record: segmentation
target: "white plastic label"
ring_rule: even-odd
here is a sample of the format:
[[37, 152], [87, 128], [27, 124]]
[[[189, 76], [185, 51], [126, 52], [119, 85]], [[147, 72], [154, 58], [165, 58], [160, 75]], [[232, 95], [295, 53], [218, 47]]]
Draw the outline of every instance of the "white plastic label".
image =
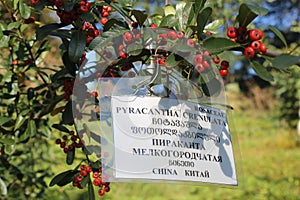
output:
[[174, 99], [144, 96], [146, 97], [130, 96], [111, 96], [111, 103], [112, 122], [113, 138], [113, 169], [114, 179], [132, 179], [197, 182], [223, 184], [232, 185], [237, 185], [237, 178], [231, 139], [225, 111], [219, 109], [191, 102]]

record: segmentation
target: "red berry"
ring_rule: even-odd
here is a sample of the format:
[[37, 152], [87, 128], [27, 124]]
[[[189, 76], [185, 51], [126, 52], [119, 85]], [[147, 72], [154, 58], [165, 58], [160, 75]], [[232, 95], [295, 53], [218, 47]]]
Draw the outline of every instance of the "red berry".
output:
[[98, 178], [99, 176], [99, 172], [93, 172], [93, 178]]
[[11, 64], [14, 65], [18, 65], [18, 60], [13, 60]]
[[171, 40], [176, 40], [177, 38], [177, 34], [174, 30], [170, 30], [169, 32], [168, 30], [167, 37]]
[[61, 142], [60, 145], [61, 148], [65, 148], [66, 144], [65, 142]]
[[206, 49], [203, 53], [204, 56], [210, 56], [212, 54], [208, 51]]
[[91, 93], [91, 97], [92, 96], [96, 98], [98, 97], [98, 93], [95, 91]]
[[194, 48], [195, 46], [195, 41], [192, 39], [188, 39], [187, 42], [187, 46]]
[[200, 64], [201, 64], [203, 60], [203, 56], [200, 54], [196, 54], [196, 55], [193, 60], [195, 65]]
[[103, 183], [102, 182], [100, 179], [96, 178], [95, 180], [94, 178], [93, 185], [98, 186], [99, 186]]
[[220, 70], [220, 74], [223, 78], [224, 77], [228, 74], [228, 70], [226, 69], [222, 69]]
[[127, 53], [126, 53], [123, 51], [119, 51], [119, 54], [122, 59], [126, 59], [127, 57]]
[[108, 19], [109, 18], [103, 17], [100, 19], [100, 23], [104, 25], [107, 23]]
[[230, 38], [236, 38], [237, 36], [237, 29], [233, 26], [231, 27], [229, 27], [227, 31], [227, 36]]
[[92, 171], [92, 170], [91, 166], [87, 166], [86, 169], [87, 173], [93, 172]]
[[204, 71], [205, 69], [203, 65], [201, 64], [197, 64], [195, 67], [196, 70], [200, 73]]
[[128, 44], [132, 42], [133, 36], [131, 32], [128, 31], [124, 33], [123, 37], [123, 41], [127, 44]]
[[166, 39], [167, 38], [167, 34], [163, 33], [159, 34], [159, 37], [162, 39]]
[[209, 68], [210, 67], [210, 63], [209, 62], [205, 60], [206, 61], [202, 61], [204, 62], [202, 63], [205, 68]]
[[133, 28], [137, 28], [138, 27], [138, 23], [134, 21], [131, 23], [131, 25]]
[[96, 29], [94, 31], [94, 36], [96, 37], [100, 35], [100, 31]]
[[84, 169], [80, 171], [80, 175], [84, 177], [86, 177], [88, 174], [87, 170]]
[[35, 5], [39, 4], [39, 0], [30, 0], [31, 5]]
[[246, 47], [243, 53], [246, 57], [250, 58], [254, 57], [255, 53], [255, 51], [251, 46], [247, 46], [249, 47]]
[[69, 135], [73, 136], [74, 135], [74, 131], [69, 131]]
[[33, 16], [29, 17], [29, 18], [24, 20], [24, 23], [27, 24], [33, 23], [35, 21], [35, 17]]
[[94, 30], [94, 27], [90, 28], [88, 30], [88, 36], [93, 37], [95, 37], [94, 32], [95, 28]]
[[99, 189], [98, 192], [99, 195], [102, 196], [106, 193], [105, 192], [103, 189]]
[[77, 140], [77, 136], [73, 135], [71, 137], [71, 141], [75, 142]]
[[79, 183], [83, 180], [83, 177], [79, 175], [77, 176], [76, 177], [75, 181]]
[[236, 41], [236, 42], [240, 43], [244, 43], [246, 41], [247, 37], [247, 35], [238, 35]]
[[260, 31], [256, 29], [252, 29], [254, 30], [250, 30], [249, 35], [250, 39], [254, 41], [256, 41], [262, 39], [263, 35], [263, 32]]
[[65, 135], [61, 138], [66, 141], [67, 139], [68, 141], [68, 137], [69, 136]]
[[86, 169], [86, 165], [80, 165], [80, 169], [83, 170], [85, 170]]
[[253, 41], [250, 45], [253, 49], [257, 51], [258, 50], [261, 48], [261, 42], [259, 41]]
[[123, 43], [122, 45], [121, 43], [118, 48], [119, 51], [123, 51], [124, 47]]
[[110, 187], [109, 186], [105, 186], [104, 188], [105, 192], [109, 192], [110, 191]]
[[229, 67], [229, 62], [225, 60], [224, 59], [221, 63], [222, 70], [223, 69], [228, 69]]
[[166, 65], [165, 58], [161, 58], [159, 61], [159, 64], [163, 66], [165, 66]]
[[183, 31], [179, 31], [177, 34], [177, 38], [180, 39], [184, 38], [185, 34]]
[[157, 26], [157, 24], [153, 23], [149, 26], [152, 28], [158, 27]]
[[213, 61], [215, 64], [221, 63], [220, 62], [220, 58], [218, 56], [214, 56]]
[[68, 153], [69, 150], [68, 147], [65, 147], [63, 151], [65, 152], [63, 153]]
[[75, 146], [75, 144], [73, 143], [69, 145], [68, 146], [68, 150], [70, 151], [74, 150]]
[[237, 33], [238, 37], [240, 35], [246, 35], [247, 33], [247, 28], [245, 27], [240, 27], [237, 29]]
[[107, 17], [109, 14], [109, 12], [105, 11], [101, 13], [102, 17]]
[[64, 4], [64, 0], [54, 0], [55, 5], [58, 7], [62, 7]]
[[55, 141], [56, 144], [61, 144], [61, 139], [56, 139], [56, 143]]
[[80, 11], [84, 13], [87, 13], [89, 11], [89, 7], [85, 4], [86, 5], [80, 5]]
[[109, 12], [111, 12], [112, 11], [112, 7], [111, 6], [107, 6], [107, 9], [105, 9]]
[[260, 49], [261, 53], [265, 54], [267, 52], [267, 48], [265, 44], [261, 43]]

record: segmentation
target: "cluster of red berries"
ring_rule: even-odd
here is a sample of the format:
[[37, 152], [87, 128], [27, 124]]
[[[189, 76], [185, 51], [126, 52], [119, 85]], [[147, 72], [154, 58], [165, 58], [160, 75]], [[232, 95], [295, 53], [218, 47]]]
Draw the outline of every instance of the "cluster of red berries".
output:
[[93, 169], [88, 165], [80, 165], [80, 171], [73, 181], [73, 186], [78, 188], [81, 189], [84, 187], [81, 184], [81, 183], [85, 177], [89, 176], [92, 171], [94, 173], [92, 174], [93, 180], [93, 185], [97, 187], [99, 187], [98, 192], [99, 195], [102, 196], [107, 192], [111, 191], [110, 190], [110, 183], [108, 182], [103, 182], [101, 179], [101, 168], [97, 171], [93, 171]]
[[108, 19], [109, 18], [107, 18], [112, 10], [112, 7], [108, 5], [106, 6], [100, 6], [98, 9], [101, 15], [100, 22], [101, 24], [105, 25], [107, 23]]
[[69, 131], [69, 135], [65, 135], [60, 138], [56, 139], [56, 144], [60, 146], [66, 154], [68, 151], [72, 151], [76, 148], [81, 148], [83, 147], [83, 143], [81, 139], [80, 139], [78, 135], [75, 135], [74, 131]]
[[227, 35], [232, 41], [237, 42], [242, 44], [246, 44], [246, 46], [243, 52], [243, 53], [246, 57], [250, 58], [254, 57], [256, 53], [262, 53], [262, 54], [266, 53], [267, 49], [266, 45], [259, 41], [263, 38], [264, 34], [262, 31], [255, 29], [249, 30], [248, 31], [246, 27], [241, 27], [237, 28], [233, 26], [229, 27], [227, 31]]
[[82, 28], [82, 30], [87, 31], [88, 35], [88, 37], [86, 39], [86, 45], [88, 46], [92, 40], [96, 37], [100, 35], [100, 31], [93, 26], [93, 25], [88, 22], [85, 22]]
[[220, 59], [216, 54], [213, 58], [213, 62], [218, 65], [220, 63], [219, 69], [220, 69], [219, 71], [221, 76], [223, 77], [227, 76], [228, 72], [229, 72], [228, 70], [229, 66], [229, 62], [225, 60], [222, 61], [222, 63]]
[[200, 73], [204, 72], [204, 71], [209, 69], [211, 65], [209, 60], [210, 52], [206, 51], [202, 52], [204, 53], [197, 53], [194, 57], [193, 61], [195, 65], [195, 70], [199, 72]]
[[64, 89], [63, 87], [63, 89], [65, 93], [65, 100], [68, 101], [70, 100], [70, 96], [71, 96], [73, 92], [74, 80], [63, 80]]
[[[87, 13], [89, 10], [91, 6], [91, 2], [89, 2], [86, 0], [81, 0], [77, 3], [74, 6], [72, 10], [68, 11], [64, 10], [64, 0], [48, 0], [48, 2], [47, 2], [49, 5], [54, 7], [54, 5], [57, 9], [56, 11], [58, 16], [60, 17], [61, 22], [67, 25], [71, 24], [73, 20], [74, 21], [77, 20], [79, 15], [83, 13]], [[31, 5], [36, 5], [40, 3], [40, 0], [30, 0]]]

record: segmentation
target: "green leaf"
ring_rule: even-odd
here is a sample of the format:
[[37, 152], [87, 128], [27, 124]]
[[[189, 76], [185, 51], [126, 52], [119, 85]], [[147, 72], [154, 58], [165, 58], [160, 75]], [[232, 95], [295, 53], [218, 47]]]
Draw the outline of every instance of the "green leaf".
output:
[[213, 54], [213, 53], [217, 53], [234, 48], [241, 46], [237, 43], [233, 42], [230, 40], [226, 38], [216, 38], [210, 37], [212, 38], [209, 38], [203, 42], [203, 48], [207, 50]]
[[172, 67], [176, 66], [178, 63], [178, 61], [176, 61], [175, 56], [173, 53], [169, 55], [166, 60], [166, 65]]
[[194, 12], [197, 16], [200, 11], [201, 10], [203, 9], [206, 2], [206, 0], [195, 0], [194, 8]]
[[10, 39], [10, 37], [5, 35], [1, 38], [0, 39], [0, 48], [7, 47], [8, 47]]
[[245, 27], [250, 23], [258, 16], [262, 16], [267, 14], [268, 12], [268, 10], [259, 6], [258, 4], [254, 3], [244, 3], [240, 6], [239, 11], [239, 13], [236, 19], [239, 23], [239, 26], [243, 26]]
[[18, 8], [18, 6], [19, 0], [13, 0], [13, 7], [16, 11]]
[[86, 31], [74, 31], [72, 34], [72, 35], [68, 50], [69, 54], [69, 57], [72, 62], [77, 63], [80, 59], [81, 58], [85, 48], [86, 44], [86, 40], [87, 36]]
[[138, 10], [132, 10], [131, 13], [136, 19], [138, 24], [139, 24], [141, 27], [147, 18], [148, 16], [149, 15], [145, 14], [145, 12]]
[[176, 14], [176, 10], [175, 9], [172, 5], [169, 4], [165, 6], [164, 11], [164, 15], [166, 16], [171, 15], [175, 15]]
[[15, 127], [14, 126], [14, 131], [15, 131], [21, 127], [24, 123], [26, 121], [26, 117], [25, 117], [21, 114], [19, 114], [16, 120]]
[[69, 133], [69, 131], [65, 126], [58, 124], [53, 124], [52, 127], [63, 132], [68, 133]]
[[209, 31], [214, 34], [215, 34], [217, 33], [220, 26], [224, 24], [224, 20], [222, 19], [218, 20], [220, 19], [216, 20], [214, 20], [214, 21], [206, 25], [204, 29], [205, 31]]
[[127, 52], [131, 55], [135, 56], [141, 54], [142, 50], [143, 52], [143, 47], [140, 43], [134, 42], [136, 43], [129, 44], [127, 47]]
[[269, 73], [271, 72], [268, 72], [266, 68], [259, 63], [254, 61], [255, 62], [251, 62], [251, 64], [254, 70], [260, 78], [264, 79], [265, 80], [270, 82], [274, 80], [273, 76]]
[[20, 137], [20, 141], [23, 141], [29, 138], [30, 137], [34, 137], [32, 136], [36, 135], [36, 125], [34, 120], [29, 120], [27, 126], [26, 130], [25, 131]]
[[194, 23], [195, 12], [193, 8], [193, 6], [189, 7], [188, 6], [187, 4], [185, 10], [190, 10], [189, 14], [188, 15], [186, 26], [185, 31], [186, 32], [188, 27], [195, 24]]
[[71, 150], [69, 150], [66, 157], [66, 163], [69, 165], [73, 164], [73, 163], [75, 156], [75, 149]]
[[28, 19], [30, 17], [31, 11], [29, 6], [26, 6], [28, 5], [24, 3], [23, 0], [19, 0], [19, 8], [21, 16], [25, 19]]
[[274, 32], [275, 35], [282, 41], [286, 48], [287, 48], [287, 43], [285, 38], [283, 34], [275, 27], [271, 25], [269, 25], [269, 29], [273, 32]]
[[92, 182], [93, 181], [89, 181], [88, 184], [88, 192], [89, 200], [95, 200], [95, 196], [94, 189]]
[[8, 145], [13, 145], [15, 143], [14, 139], [10, 138], [0, 138], [0, 143]]
[[64, 25], [56, 23], [51, 23], [53, 24], [48, 24], [44, 26], [37, 29], [36, 34], [37, 40], [41, 40], [43, 39], [50, 34], [55, 30], [56, 30], [64, 26]]
[[19, 22], [13, 22], [9, 24], [8, 23], [7, 30], [11, 30], [15, 28], [18, 28], [19, 27], [21, 23]]
[[69, 170], [64, 172], [63, 172], [57, 175], [51, 180], [49, 185], [50, 187], [55, 186], [53, 185], [63, 186], [73, 181], [74, 176], [80, 171], [74, 170]]
[[36, 125], [34, 120], [29, 120], [27, 126], [25, 133], [26, 131], [30, 137], [31, 135], [31, 137], [35, 135], [36, 135], [37, 130], [36, 129]]
[[95, 16], [91, 13], [89, 12], [85, 13], [80, 14], [80, 16], [83, 20], [88, 22], [92, 22], [96, 20]]
[[[181, 1], [179, 1], [176, 5], [176, 15], [175, 13], [177, 20], [178, 18], [179, 24], [178, 23], [179, 27], [179, 30], [183, 30], [186, 25], [186, 23], [189, 11], [188, 13], [185, 9], [185, 8], [187, 4], [187, 2]], [[191, 4], [192, 3], [188, 4], [191, 5]]]
[[117, 25], [118, 25], [127, 29], [128, 27], [127, 23], [122, 19], [111, 18], [111, 20], [110, 18], [104, 26], [104, 30], [102, 30], [106, 32], [107, 31], [116, 24]]
[[207, 7], [201, 11], [197, 16], [197, 35], [198, 39], [201, 39], [202, 38], [202, 34], [205, 26], [208, 20], [212, 13], [212, 9], [211, 7]]
[[65, 124], [70, 124], [74, 122], [74, 120], [72, 110], [72, 102], [70, 101], [66, 104], [65, 109], [62, 115], [62, 123]]
[[295, 56], [287, 54], [282, 54], [278, 56], [274, 59], [273, 58], [272, 64], [274, 68], [281, 69], [285, 69], [293, 65], [298, 63], [300, 60], [300, 56]]
[[0, 126], [1, 126], [10, 121], [11, 121], [11, 118], [5, 117], [1, 117], [0, 120]]
[[82, 187], [84, 187], [90, 182], [91, 182], [90, 176], [89, 175], [85, 177], [84, 177], [80, 184], [81, 184]]
[[177, 26], [179, 22], [177, 18], [176, 19], [175, 15], [169, 15], [167, 16], [162, 18], [161, 23], [158, 25], [161, 27], [172, 27]]

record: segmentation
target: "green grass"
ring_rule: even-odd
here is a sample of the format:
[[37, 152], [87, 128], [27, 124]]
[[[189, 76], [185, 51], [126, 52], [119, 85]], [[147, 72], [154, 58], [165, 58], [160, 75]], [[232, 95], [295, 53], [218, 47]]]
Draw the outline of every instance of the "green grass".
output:
[[[238, 175], [240, 184], [238, 188], [229, 188], [218, 186], [207, 185], [173, 184], [135, 183], [111, 183], [111, 192], [108, 192], [102, 199], [121, 200], [199, 200], [203, 199], [207, 200], [246, 199], [256, 200], [273, 199], [278, 199], [295, 200], [300, 199], [300, 153], [295, 130], [291, 130], [286, 127], [281, 125], [274, 116], [273, 111], [259, 111], [253, 107], [250, 101], [243, 100], [243, 106], [249, 106], [244, 110], [240, 109], [240, 95], [234, 90], [230, 89], [229, 94], [230, 104], [236, 108], [231, 115], [234, 123], [235, 124], [231, 124], [232, 133], [235, 137], [232, 139], [237, 140], [238, 146], [236, 157], [239, 168]], [[81, 191], [70, 189], [72, 188], [68, 186], [62, 189], [54, 188], [54, 190], [60, 190], [61, 195], [65, 189], [71, 198], [69, 199], [88, 199], [87, 195]]]

